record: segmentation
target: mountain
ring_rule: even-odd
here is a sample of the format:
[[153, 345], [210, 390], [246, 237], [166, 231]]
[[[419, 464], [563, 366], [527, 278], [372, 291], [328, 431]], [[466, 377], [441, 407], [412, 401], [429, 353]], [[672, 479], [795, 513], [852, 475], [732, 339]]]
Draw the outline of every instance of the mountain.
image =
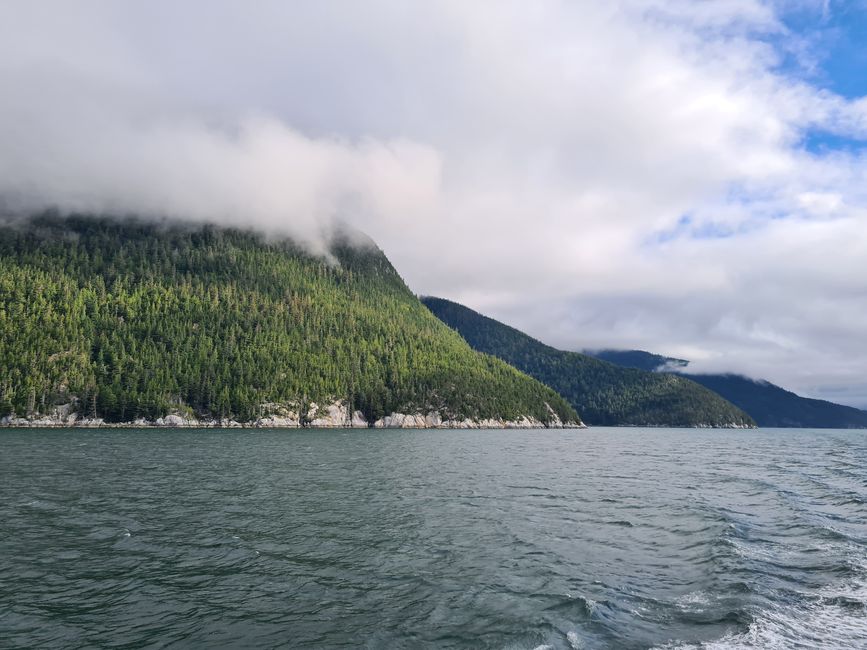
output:
[[407, 287], [381, 251], [371, 242], [362, 245], [336, 234], [327, 256], [316, 256], [289, 242], [245, 231], [82, 216], [61, 217], [49, 214], [0, 227], [0, 417], [34, 417], [68, 412], [109, 422], [152, 421], [169, 422], [220, 421], [342, 424], [351, 421], [372, 424], [421, 426], [442, 421], [461, 426], [531, 420], [548, 424], [579, 421], [575, 410], [553, 391], [494, 357], [473, 351], [463, 339], [430, 314]]
[[[717, 393], [751, 415], [760, 427], [867, 428], [867, 411], [822, 400], [802, 397], [767, 381], [755, 380], [736, 374], [688, 374], [690, 379]], [[669, 371], [688, 366], [688, 361], [670, 358], [642, 351], [601, 350], [588, 353], [600, 358], [627, 367]]]
[[584, 353], [599, 359], [610, 362], [623, 367], [639, 369], [652, 372], [662, 369], [671, 370], [688, 366], [689, 361], [655, 354], [639, 350], [618, 350], [606, 349], [595, 351], [584, 351]]
[[497, 356], [558, 391], [580, 412], [588, 424], [603, 425], [714, 426], [754, 426], [753, 420], [745, 413], [713, 392], [681, 376], [660, 374], [625, 368], [580, 353], [557, 350], [517, 330], [451, 301], [425, 296], [422, 301], [438, 318], [461, 334], [474, 349]]

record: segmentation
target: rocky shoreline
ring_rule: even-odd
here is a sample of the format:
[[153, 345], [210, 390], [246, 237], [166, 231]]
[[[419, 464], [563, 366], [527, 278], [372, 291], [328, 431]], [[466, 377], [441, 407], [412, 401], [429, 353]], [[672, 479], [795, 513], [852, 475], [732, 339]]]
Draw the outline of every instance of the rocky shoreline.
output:
[[480, 419], [465, 418], [460, 420], [445, 418], [437, 411], [431, 411], [426, 414], [391, 413], [370, 423], [359, 410], [350, 414], [344, 402], [337, 402], [322, 407], [314, 403], [308, 410], [312, 417], [301, 417], [297, 412], [283, 408], [275, 408], [273, 413], [247, 422], [241, 422], [231, 419], [200, 419], [190, 415], [172, 414], [152, 420], [141, 418], [126, 422], [106, 422], [100, 418], [81, 417], [67, 405], [56, 407], [49, 415], [39, 415], [28, 418], [11, 416], [0, 417], [0, 427], [13, 428], [255, 428], [370, 429], [500, 429], [587, 428], [582, 422], [563, 422], [553, 413], [550, 421], [546, 424], [534, 417], [523, 416], [514, 420], [492, 418]]
[[664, 424], [629, 424], [605, 425], [619, 428], [644, 428], [693, 429], [735, 429], [752, 430], [760, 427], [752, 424], [746, 424], [731, 422], [722, 424], [698, 423], [692, 425], [676, 424], [672, 425]]

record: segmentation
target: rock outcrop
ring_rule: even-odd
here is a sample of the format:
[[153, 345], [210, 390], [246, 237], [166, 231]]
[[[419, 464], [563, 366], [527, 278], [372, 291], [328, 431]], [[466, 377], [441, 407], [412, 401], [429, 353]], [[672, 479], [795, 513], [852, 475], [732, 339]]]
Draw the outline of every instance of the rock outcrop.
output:
[[[524, 416], [515, 420], [509, 420], [489, 418], [485, 419], [443, 419], [439, 413], [431, 412], [426, 415], [416, 414], [393, 413], [378, 420], [373, 423], [373, 428], [423, 428], [430, 429], [434, 428], [455, 429], [524, 429], [551, 428], [563, 428], [563, 424], [559, 419], [547, 425], [537, 419]], [[571, 427], [580, 427], [584, 425], [576, 423], [567, 426]]]
[[321, 407], [313, 403], [308, 411], [315, 416], [308, 420], [304, 425], [305, 427], [316, 428], [366, 428], [369, 426], [361, 411], [354, 411], [350, 418], [349, 409], [345, 402], [340, 401]]
[[353, 411], [350, 416], [348, 405], [342, 400], [327, 405], [309, 404], [306, 418], [288, 407], [272, 404], [263, 404], [263, 412], [269, 413], [249, 422], [239, 422], [229, 419], [198, 419], [188, 414], [174, 413], [152, 420], [140, 418], [129, 422], [107, 423], [100, 418], [82, 418], [72, 411], [72, 404], [57, 407], [48, 415], [42, 415], [28, 418], [11, 415], [0, 418], [0, 427], [65, 427], [88, 428], [105, 427], [126, 428], [362, 428], [465, 429], [528, 429], [551, 428], [582, 428], [586, 426], [579, 422], [562, 422], [552, 410], [547, 424], [535, 418], [524, 416], [511, 420], [490, 418], [482, 419], [462, 419], [444, 418], [437, 410], [424, 413], [392, 413], [379, 419], [372, 423], [368, 422], [360, 411]]

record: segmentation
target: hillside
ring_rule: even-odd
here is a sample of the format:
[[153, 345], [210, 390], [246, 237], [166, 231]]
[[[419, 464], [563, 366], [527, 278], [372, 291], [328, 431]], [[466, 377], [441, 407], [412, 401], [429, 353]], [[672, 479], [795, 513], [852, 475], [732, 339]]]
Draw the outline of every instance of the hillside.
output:
[[680, 376], [659, 374], [621, 367], [580, 353], [561, 351], [546, 345], [513, 328], [481, 315], [459, 304], [438, 298], [426, 297], [421, 300], [436, 316], [463, 336], [474, 349], [497, 356], [558, 391], [580, 412], [587, 423], [598, 425], [717, 426], [754, 426], [752, 419], [742, 411], [706, 388]]
[[[867, 428], [867, 412], [855, 408], [817, 399], [806, 398], [766, 381], [755, 380], [736, 374], [688, 374], [690, 379], [716, 392], [751, 415], [760, 427]], [[688, 362], [641, 351], [602, 350], [590, 354], [626, 367], [658, 368], [665, 366], [669, 368], [686, 367]]]
[[653, 372], [662, 369], [671, 370], [688, 366], [690, 361], [663, 356], [640, 350], [621, 350], [603, 349], [605, 350], [591, 351], [585, 350], [584, 353], [595, 358], [610, 362], [623, 367], [640, 369]]
[[287, 241], [270, 240], [253, 233], [207, 226], [191, 227], [82, 216], [63, 218], [51, 214], [0, 227], [0, 416], [36, 417], [65, 405], [80, 414], [113, 422], [176, 417], [249, 422], [275, 414], [305, 424], [343, 409], [348, 422], [355, 410], [364, 422], [400, 423], [403, 417], [382, 420], [391, 413], [426, 414], [435, 410], [443, 420], [519, 420], [525, 416], [546, 423], [578, 420], [575, 411], [553, 391], [497, 359], [472, 351], [462, 339], [430, 314], [405, 285], [384, 255], [373, 244], [353, 246], [343, 237], [334, 237], [330, 259], [315, 257]]

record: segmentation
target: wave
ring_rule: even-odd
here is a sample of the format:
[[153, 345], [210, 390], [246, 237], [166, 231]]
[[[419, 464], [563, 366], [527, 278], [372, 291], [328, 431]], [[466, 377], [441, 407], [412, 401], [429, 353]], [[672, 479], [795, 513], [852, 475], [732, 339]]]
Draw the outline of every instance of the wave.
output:
[[[786, 604], [773, 604], [756, 612], [746, 631], [731, 633], [719, 639], [696, 644], [675, 642], [657, 647], [661, 650], [812, 650], [819, 647], [828, 650], [849, 650], [867, 647], [867, 563], [862, 562], [858, 577], [823, 587], [812, 594], [803, 593], [793, 602]], [[684, 605], [692, 604], [691, 599], [685, 599]]]

